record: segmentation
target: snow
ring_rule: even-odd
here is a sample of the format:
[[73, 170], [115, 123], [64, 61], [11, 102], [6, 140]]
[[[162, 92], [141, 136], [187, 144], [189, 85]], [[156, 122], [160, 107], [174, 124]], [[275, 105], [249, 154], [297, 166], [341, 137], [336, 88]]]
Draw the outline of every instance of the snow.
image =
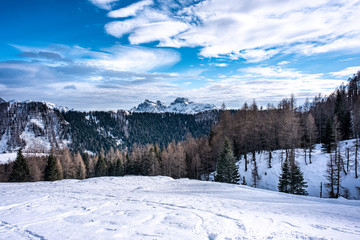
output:
[[0, 153], [6, 152], [8, 147], [8, 141], [10, 137], [7, 132], [5, 133], [1, 136], [0, 143]]
[[340, 239], [360, 239], [360, 202], [355, 200], [337, 199], [322, 199], [311, 197], [297, 196], [252, 188], [244, 186], [184, 179], [175, 180], [168, 177], [150, 177], [128, 176], [126, 177], [107, 177], [82, 180], [65, 180], [54, 182], [8, 183], [0, 183], [0, 239], [197, 239]]
[[65, 112], [65, 113], [69, 111], [69, 108], [60, 106], [57, 106], [56, 104], [49, 102], [43, 101], [42, 103], [46, 105], [49, 109], [55, 110], [55, 109], [61, 112]]
[[41, 129], [44, 130], [45, 128], [43, 121], [40, 119], [32, 118], [31, 120], [30, 118], [30, 123], [33, 123], [34, 124]]
[[[326, 178], [327, 174], [327, 165], [330, 155], [327, 153], [322, 152], [321, 144], [317, 144], [312, 153], [312, 164], [310, 164], [307, 156], [307, 164], [305, 164], [303, 149], [296, 149], [296, 161], [304, 175], [304, 179], [307, 183], [308, 187], [306, 189], [310, 196], [320, 197], [320, 185], [323, 184], [323, 197], [327, 197], [328, 195], [325, 185], [328, 181]], [[260, 178], [257, 187], [263, 189], [278, 191], [278, 183], [281, 172], [281, 167], [282, 161], [285, 157], [285, 151], [277, 150], [272, 153], [272, 168], [268, 168], [268, 152], [257, 153], [256, 155], [258, 171]], [[360, 187], [360, 178], [356, 179], [355, 177], [354, 154], [354, 150], [355, 140], [340, 141], [342, 156], [345, 162], [346, 167], [346, 148], [350, 148], [350, 159], [349, 171], [346, 176], [342, 171], [341, 193], [344, 193], [345, 188], [349, 190], [349, 198], [354, 199], [360, 199], [360, 194], [357, 188]], [[241, 178], [240, 184], [242, 182], [242, 178], [245, 177], [247, 185], [252, 186], [254, 185], [252, 178], [252, 169], [253, 167], [251, 154], [248, 154], [248, 171], [245, 172], [244, 161], [243, 157], [238, 161], [239, 171]], [[360, 174], [360, 165], [357, 170]]]
[[6, 164], [10, 162], [15, 161], [17, 156], [17, 152], [12, 152], [14, 153], [4, 153], [0, 154], [0, 164]]
[[27, 126], [20, 136], [21, 139], [25, 141], [26, 145], [25, 149], [24, 150], [28, 151], [37, 150], [35, 149], [42, 151], [50, 151], [51, 147], [51, 145], [49, 141], [46, 137], [39, 136], [35, 136], [34, 132], [30, 131]]
[[84, 150], [84, 154], [85, 153], [91, 156], [95, 156], [97, 154], [89, 150]]

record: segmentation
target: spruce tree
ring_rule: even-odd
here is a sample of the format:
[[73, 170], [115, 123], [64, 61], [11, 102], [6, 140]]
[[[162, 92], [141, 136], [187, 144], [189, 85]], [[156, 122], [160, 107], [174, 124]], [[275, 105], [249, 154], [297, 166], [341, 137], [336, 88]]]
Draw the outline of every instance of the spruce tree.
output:
[[108, 176], [116, 176], [115, 169], [116, 171], [116, 163], [113, 163], [109, 162], [108, 165]]
[[61, 178], [61, 174], [58, 168], [57, 161], [56, 157], [52, 154], [48, 156], [47, 164], [45, 168], [45, 172], [44, 179], [46, 181], [53, 181], [60, 180]]
[[329, 153], [333, 150], [334, 146], [335, 139], [333, 127], [333, 122], [329, 117], [326, 122], [324, 136], [323, 134], [322, 143], [323, 143], [322, 146], [325, 151], [325, 152]]
[[290, 177], [290, 173], [288, 163], [288, 161], [284, 161], [282, 168], [282, 172], [279, 178], [279, 182], [278, 187], [279, 192], [289, 193], [290, 189], [290, 181], [291, 181]]
[[13, 166], [12, 171], [9, 177], [9, 182], [26, 182], [31, 180], [31, 177], [28, 165], [26, 160], [22, 153], [22, 151], [23, 150], [19, 149], [17, 155], [17, 157], [15, 161]]
[[119, 157], [116, 162], [115, 171], [115, 176], [124, 176], [124, 170], [123, 165]]
[[217, 167], [217, 174], [214, 181], [221, 182], [237, 184], [240, 178], [236, 164], [236, 160], [233, 153], [229, 140], [226, 138], [224, 142], [224, 146], [222, 151], [219, 156]]
[[300, 169], [295, 163], [291, 168], [290, 190], [290, 193], [298, 195], [308, 195], [307, 191], [306, 190], [307, 184], [304, 179], [303, 174]]
[[278, 188], [279, 192], [283, 192], [288, 193], [300, 195], [306, 195], [308, 194], [306, 190], [307, 185], [305, 181], [304, 182], [303, 174], [300, 169], [296, 164], [294, 164], [290, 167], [287, 160], [283, 164], [282, 168], [282, 172], [280, 177], [279, 180]]
[[106, 163], [104, 158], [100, 155], [95, 168], [95, 176], [97, 177], [106, 176], [107, 174], [107, 168]]

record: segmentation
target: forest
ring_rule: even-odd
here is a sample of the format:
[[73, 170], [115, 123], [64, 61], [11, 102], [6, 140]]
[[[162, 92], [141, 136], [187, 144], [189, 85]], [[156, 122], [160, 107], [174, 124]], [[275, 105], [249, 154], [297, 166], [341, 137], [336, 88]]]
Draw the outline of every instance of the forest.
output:
[[[346, 172], [346, 160], [342, 157], [338, 144], [339, 140], [356, 139], [354, 164], [356, 179], [358, 175], [358, 161], [357, 156], [360, 132], [360, 71], [328, 96], [317, 95], [311, 100], [307, 100], [301, 106], [297, 106], [294, 96], [281, 100], [277, 106], [269, 104], [265, 107], [258, 106], [255, 100], [250, 103], [245, 103], [239, 110], [219, 110], [219, 120], [214, 122], [208, 135], [204, 134], [211, 120], [202, 125], [193, 120], [191, 131], [187, 131], [186, 137], [168, 138], [160, 140], [152, 135], [161, 132], [161, 127], [164, 123], [177, 126], [180, 131], [186, 131], [182, 124], [190, 119], [185, 116], [166, 115], [165, 120], [163, 114], [154, 115], [145, 113], [138, 116], [148, 119], [154, 118], [158, 125], [153, 129], [147, 129], [146, 124], [129, 130], [133, 144], [129, 148], [123, 149], [110, 146], [100, 146], [99, 153], [95, 155], [84, 152], [80, 145], [73, 149], [53, 149], [51, 156], [33, 156], [26, 159], [30, 175], [26, 180], [36, 181], [46, 179], [51, 164], [58, 172], [55, 179], [70, 178], [84, 178], [102, 176], [144, 175], [153, 176], [158, 175], [169, 176], [175, 178], [209, 179], [209, 174], [220, 169], [224, 169], [224, 162], [233, 168], [235, 160], [241, 157], [245, 159], [243, 167], [246, 171], [252, 163], [255, 167], [254, 177], [256, 177], [256, 152], [266, 152], [268, 169], [272, 167], [272, 152], [279, 149], [284, 150], [285, 156], [282, 177], [286, 180], [286, 172], [296, 171], [295, 149], [303, 148], [306, 164], [311, 164], [312, 158], [312, 150], [315, 144], [321, 143], [324, 152], [331, 153], [329, 161], [329, 186], [332, 197], [339, 197], [340, 172]], [[6, 181], [14, 170], [15, 162], [2, 166], [2, 181]], [[81, 124], [77, 134], [87, 134], [82, 137], [92, 140], [88, 136], [91, 132], [82, 130]], [[70, 112], [64, 117], [70, 122], [79, 115]], [[283, 186], [279, 186], [279, 191], [290, 192], [291, 186]], [[142, 139], [137, 133], [146, 131], [149, 139]], [[219, 176], [214, 180], [224, 181], [225, 176]], [[100, 113], [93, 113], [98, 118], [102, 117]], [[235, 179], [239, 182], [238, 176], [233, 174]], [[302, 183], [303, 188], [307, 183]], [[130, 118], [129, 121], [137, 121]], [[235, 182], [231, 180], [225, 182]]]

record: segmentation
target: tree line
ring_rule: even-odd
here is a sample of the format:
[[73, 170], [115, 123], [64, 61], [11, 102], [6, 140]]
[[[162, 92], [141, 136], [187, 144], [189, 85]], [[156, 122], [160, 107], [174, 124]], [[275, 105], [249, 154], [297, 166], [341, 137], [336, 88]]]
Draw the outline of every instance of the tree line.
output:
[[[234, 166], [234, 159], [243, 158], [242, 166], [247, 172], [251, 163], [254, 187], [259, 179], [257, 171], [257, 164], [256, 153], [266, 152], [268, 169], [272, 167], [272, 153], [276, 150], [282, 149], [284, 153], [282, 172], [279, 181], [279, 191], [303, 194], [307, 192], [302, 190], [306, 187], [302, 174], [295, 160], [295, 149], [303, 149], [305, 164], [312, 164], [312, 152], [315, 144], [322, 143], [324, 151], [330, 153], [328, 168], [328, 181], [327, 186], [331, 197], [338, 197], [340, 193], [340, 179], [342, 174], [348, 172], [350, 160], [354, 162], [356, 179], [358, 175], [358, 168], [357, 156], [360, 131], [360, 71], [357, 74], [350, 78], [347, 84], [341, 86], [328, 96], [317, 95], [312, 101], [306, 100], [302, 106], [297, 106], [294, 96], [280, 101], [278, 105], [269, 104], [265, 107], [259, 107], [256, 102], [246, 103], [238, 110], [220, 110], [220, 120], [213, 125], [208, 137], [194, 137], [188, 132], [185, 138], [174, 140], [167, 144], [139, 144], [135, 142], [132, 146], [126, 149], [115, 149], [111, 146], [107, 151], [101, 150], [99, 154], [95, 156], [79, 152], [71, 153], [67, 148], [53, 154], [57, 159], [57, 165], [64, 178], [79, 178], [99, 176], [120, 176], [128, 174], [141, 175], [163, 175], [177, 178], [186, 177], [196, 179], [209, 179], [209, 173], [216, 171], [221, 173], [214, 180], [229, 182], [221, 172], [232, 172], [236, 182], [242, 182], [235, 173], [220, 164], [227, 163]], [[344, 158], [344, 154], [351, 155], [340, 151], [339, 141], [356, 138], [354, 159]], [[38, 172], [44, 172], [46, 165], [43, 160]], [[37, 176], [36, 180], [43, 179]], [[142, 117], [148, 116], [143, 113]]]

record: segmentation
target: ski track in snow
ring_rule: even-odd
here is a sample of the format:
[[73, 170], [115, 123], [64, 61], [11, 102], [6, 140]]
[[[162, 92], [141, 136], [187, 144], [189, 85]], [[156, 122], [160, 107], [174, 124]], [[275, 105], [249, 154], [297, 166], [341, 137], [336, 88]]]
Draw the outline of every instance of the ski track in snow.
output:
[[320, 199], [312, 197], [296, 196], [242, 186], [184, 179], [174, 180], [168, 177], [149, 177], [130, 176], [126, 177], [107, 177], [82, 180], [65, 180], [54, 182], [16, 183], [0, 183], [0, 239], [207, 239], [212, 240], [221, 239], [360, 239], [360, 201], [337, 199]]

